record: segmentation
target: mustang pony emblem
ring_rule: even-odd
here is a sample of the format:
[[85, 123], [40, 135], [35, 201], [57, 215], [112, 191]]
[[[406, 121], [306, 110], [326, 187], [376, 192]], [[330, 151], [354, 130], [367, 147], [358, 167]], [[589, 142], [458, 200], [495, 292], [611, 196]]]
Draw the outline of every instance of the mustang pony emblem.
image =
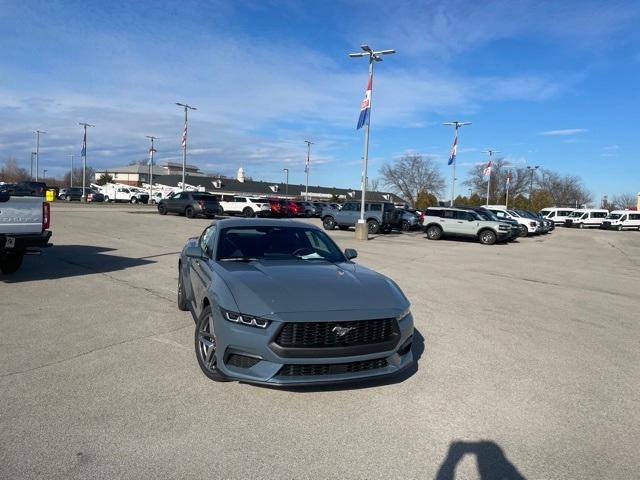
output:
[[335, 326], [331, 331], [337, 335], [338, 337], [342, 337], [344, 336], [351, 331], [356, 329], [356, 327], [345, 327]]

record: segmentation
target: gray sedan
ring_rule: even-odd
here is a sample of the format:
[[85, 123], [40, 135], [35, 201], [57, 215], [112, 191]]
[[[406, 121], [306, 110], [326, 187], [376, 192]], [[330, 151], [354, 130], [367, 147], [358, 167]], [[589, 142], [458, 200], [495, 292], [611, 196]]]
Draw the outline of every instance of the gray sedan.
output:
[[358, 255], [349, 248], [343, 253], [325, 232], [310, 224], [289, 220], [251, 219], [224, 219], [213, 223], [197, 238], [189, 239], [179, 258], [178, 308], [192, 311], [195, 321], [195, 350], [198, 363], [207, 377], [219, 381], [235, 379], [252, 383], [287, 386], [349, 382], [397, 373], [413, 363], [412, 344], [414, 327], [409, 302], [395, 281], [351, 261]]

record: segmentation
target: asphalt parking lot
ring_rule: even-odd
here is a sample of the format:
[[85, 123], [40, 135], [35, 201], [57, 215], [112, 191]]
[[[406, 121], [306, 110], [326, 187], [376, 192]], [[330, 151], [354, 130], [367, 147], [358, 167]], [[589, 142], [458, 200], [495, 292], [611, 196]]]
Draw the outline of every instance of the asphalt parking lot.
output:
[[27, 257], [22, 271], [0, 279], [0, 478], [31, 478], [418, 478], [631, 479], [640, 472], [640, 295], [640, 233], [557, 229], [553, 234], [487, 247], [471, 241], [427, 241], [421, 233], [381, 235], [365, 243], [355, 241], [353, 232], [332, 232], [340, 246], [358, 248], [358, 261], [395, 279], [412, 302], [415, 321], [422, 338], [417, 368], [390, 382], [339, 388], [280, 390], [235, 383], [213, 383], [200, 372], [193, 350], [193, 319], [176, 308], [177, 256], [187, 237], [198, 235], [209, 221], [159, 215], [145, 206], [81, 206], [56, 203], [52, 210], [54, 246], [39, 257]]

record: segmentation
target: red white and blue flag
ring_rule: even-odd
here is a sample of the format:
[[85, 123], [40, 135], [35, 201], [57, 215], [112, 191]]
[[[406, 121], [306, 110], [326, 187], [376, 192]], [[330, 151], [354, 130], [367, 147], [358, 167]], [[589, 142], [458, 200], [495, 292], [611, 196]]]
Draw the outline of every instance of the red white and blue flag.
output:
[[366, 89], [364, 100], [362, 101], [359, 119], [358, 121], [357, 128], [358, 129], [362, 128], [365, 124], [367, 125], [369, 124], [371, 103], [372, 83], [372, 78], [370, 75], [368, 82], [367, 91]]
[[182, 148], [186, 148], [187, 142], [187, 134], [188, 130], [187, 126], [187, 122], [185, 121], [184, 129], [182, 138], [182, 142], [181, 144]]
[[490, 175], [491, 174], [492, 166], [492, 161], [489, 161], [483, 171], [483, 175], [486, 176]]
[[448, 162], [448, 165], [452, 165], [454, 162], [456, 158], [457, 154], [457, 150], [458, 138], [457, 133], [456, 133], [453, 144], [450, 154]]
[[81, 151], [81, 155], [82, 157], [86, 157], [86, 145], [87, 137], [86, 128], [85, 126], [83, 140]]

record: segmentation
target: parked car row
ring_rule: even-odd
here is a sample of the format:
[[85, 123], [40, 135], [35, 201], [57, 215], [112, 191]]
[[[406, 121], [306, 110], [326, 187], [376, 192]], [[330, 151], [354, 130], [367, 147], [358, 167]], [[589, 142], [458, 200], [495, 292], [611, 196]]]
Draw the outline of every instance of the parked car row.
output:
[[[57, 198], [61, 200], [64, 200], [69, 202], [74, 201], [80, 201], [83, 195], [83, 191], [82, 187], [71, 187], [67, 188], [62, 188], [59, 190]], [[85, 188], [84, 190], [87, 202], [93, 202], [93, 203], [106, 201], [103, 194], [91, 188]]]
[[633, 210], [615, 210], [610, 212], [605, 209], [581, 209], [555, 208], [544, 208], [540, 212], [545, 218], [553, 220], [557, 224], [570, 228], [574, 227], [580, 229], [592, 227], [591, 228], [611, 229], [619, 231], [624, 230], [640, 230], [640, 212]]

